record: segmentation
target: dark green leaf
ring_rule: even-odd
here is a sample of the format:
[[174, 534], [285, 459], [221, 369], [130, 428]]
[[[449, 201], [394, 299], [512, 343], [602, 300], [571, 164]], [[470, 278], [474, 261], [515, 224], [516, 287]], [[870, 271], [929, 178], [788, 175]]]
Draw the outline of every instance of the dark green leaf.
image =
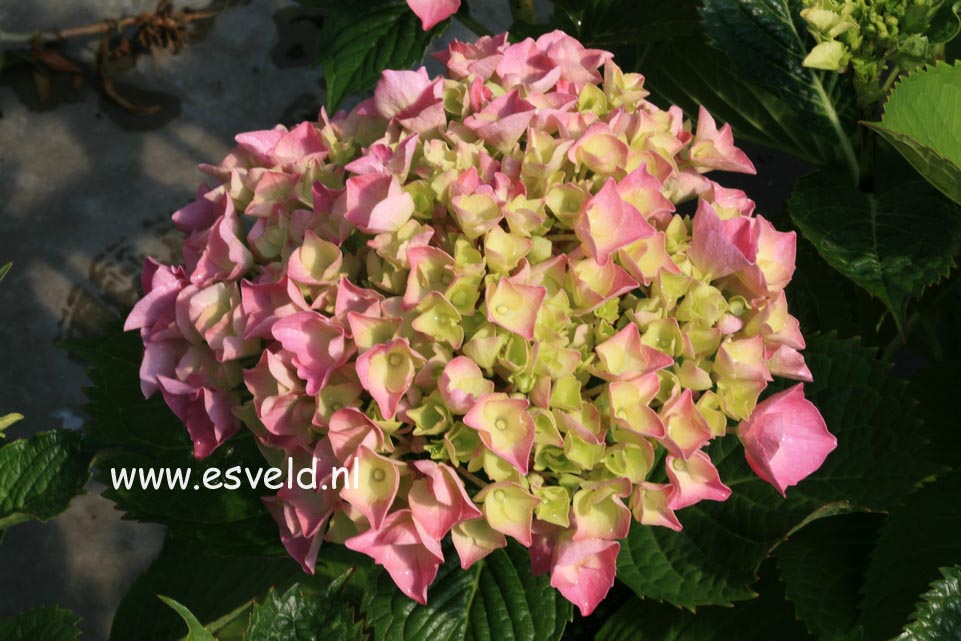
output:
[[634, 598], [619, 609], [602, 627], [597, 636], [597, 641], [772, 641], [806, 641], [811, 640], [801, 625], [794, 621], [790, 605], [784, 600], [782, 588], [777, 582], [773, 572], [765, 568], [764, 579], [757, 587], [761, 597], [737, 603], [732, 607], [699, 607], [696, 613], [682, 611], [668, 605]]
[[208, 624], [248, 604], [274, 586], [285, 588], [304, 575], [298, 565], [291, 559], [217, 554], [192, 542], [168, 538], [159, 556], [135, 582], [121, 602], [115, 616], [110, 637], [112, 641], [171, 641], [183, 636], [183, 623], [176, 613], [157, 599], [158, 595], [168, 596], [188, 608], [199, 620]]
[[900, 327], [907, 302], [923, 293], [924, 289], [944, 277], [953, 266], [961, 243], [961, 219], [957, 206], [949, 202], [922, 180], [883, 185], [876, 194], [867, 194], [856, 190], [842, 171], [823, 170], [799, 179], [787, 206], [796, 225], [832, 267], [880, 299], [889, 308]]
[[334, 581], [320, 594], [307, 593], [300, 585], [295, 585], [281, 595], [274, 589], [270, 590], [263, 602], [254, 607], [245, 638], [251, 641], [364, 641], [366, 637], [353, 607], [339, 594], [345, 582], [350, 581], [351, 573], [347, 573]]
[[695, 34], [700, 30], [697, 2], [690, 0], [650, 0], [640, 3], [633, 0], [557, 0], [554, 4], [554, 12], [550, 23], [544, 30], [560, 29], [585, 42], [591, 47], [612, 50], [638, 44], [674, 39]]
[[[913, 375], [910, 380], [911, 392], [920, 401], [919, 409], [924, 419], [923, 432], [929, 442], [924, 451], [926, 458], [947, 466], [957, 466], [961, 460], [961, 439], [958, 439], [958, 418], [956, 393], [949, 381], [953, 380], [961, 370], [961, 360], [951, 360], [928, 367]], [[951, 330], [956, 336], [957, 324]]]
[[942, 477], [911, 495], [902, 507], [891, 514], [884, 523], [866, 577], [861, 606], [866, 639], [885, 639], [895, 636], [905, 623], [917, 598], [936, 575], [939, 567], [961, 563], [961, 469]]
[[912, 73], [898, 82], [885, 105], [881, 123], [865, 123], [883, 136], [909, 161], [914, 168], [934, 186], [957, 203], [961, 203], [961, 110], [957, 109], [961, 101], [961, 65], [940, 63]]
[[374, 87], [384, 69], [405, 69], [421, 61], [432, 41], [446, 29], [450, 21], [445, 21], [427, 32], [423, 32], [420, 21], [403, 0], [368, 0], [363, 2], [340, 2], [330, 6], [320, 37], [321, 47], [319, 58], [326, 79], [328, 109], [334, 110], [348, 94], [365, 92]]
[[0, 638], [4, 641], [76, 641], [80, 633], [77, 625], [79, 618], [68, 610], [62, 608], [49, 606], [31, 609], [12, 616], [0, 618]]
[[838, 516], [821, 520], [793, 535], [777, 549], [775, 554], [780, 577], [785, 587], [785, 596], [794, 606], [797, 618], [804, 623], [810, 632], [822, 639], [839, 639], [849, 633], [857, 624], [859, 599], [858, 594], [883, 515], [864, 513]]
[[182, 641], [215, 641], [213, 636], [193, 614], [190, 610], [173, 599], [163, 596], [158, 595], [161, 601], [171, 608], [182, 618], [188, 629], [188, 634]]
[[738, 441], [732, 437], [718, 440], [708, 450], [724, 481], [733, 489], [732, 496], [723, 503], [703, 502], [679, 512], [683, 532], [635, 525], [624, 542], [618, 562], [618, 577], [640, 597], [665, 600], [678, 606], [721, 605], [752, 597], [757, 568], [766, 556], [793, 531], [818, 518], [858, 508], [876, 510], [889, 509], [935, 468], [920, 461], [917, 454], [924, 442], [918, 434], [913, 402], [904, 395], [905, 384], [888, 376], [888, 366], [854, 340], [840, 340], [830, 335], [810, 337], [805, 355], [815, 381], [805, 387], [806, 396], [819, 408], [832, 432], [838, 437], [838, 446], [817, 472], [788, 492], [786, 500], [753, 473], [745, 461]]
[[820, 164], [843, 159], [837, 144], [814, 129], [805, 125], [797, 107], [766, 88], [743, 82], [729, 57], [723, 52], [705, 43], [702, 35], [663, 43], [655, 43], [617, 52], [617, 60], [628, 70], [642, 71], [656, 102], [678, 104], [689, 114], [697, 114], [698, 105], [703, 105], [719, 120], [731, 124], [736, 138], [753, 141], [791, 154], [808, 162]]
[[550, 584], [547, 576], [533, 577], [530, 572], [530, 559], [527, 551], [513, 543], [503, 550], [497, 550], [465, 571], [461, 570], [456, 555], [448, 549], [447, 562], [442, 565], [435, 581], [429, 589], [427, 606], [420, 606], [398, 590], [386, 572], [381, 571], [372, 578], [364, 602], [363, 609], [377, 641], [497, 641], [509, 639], [516, 641], [555, 641], [559, 639], [566, 623], [571, 618], [571, 605]]
[[12, 262], [9, 262], [0, 266], [0, 281], [2, 281], [12, 267]]
[[[275, 524], [262, 504], [261, 496], [272, 493], [264, 488], [250, 488], [246, 482], [236, 491], [194, 488], [206, 469], [213, 468], [223, 471], [238, 465], [254, 470], [265, 463], [251, 434], [245, 431], [235, 436], [202, 461], [194, 458], [187, 430], [166, 406], [159, 394], [148, 400], [144, 399], [139, 386], [139, 368], [143, 348], [138, 334], [112, 331], [102, 337], [68, 344], [67, 348], [85, 361], [92, 386], [85, 390], [88, 400], [86, 410], [91, 419], [89, 434], [97, 453], [98, 480], [108, 486], [103, 495], [115, 502], [130, 518], [167, 524], [172, 532], [213, 544], [222, 551], [282, 554]], [[162, 487], [143, 487], [134, 482], [129, 488], [114, 485], [114, 477], [122, 471], [136, 468], [190, 470], [191, 480], [185, 489], [172, 489], [164, 483]]]
[[65, 510], [73, 497], [83, 493], [90, 474], [88, 467], [90, 457], [85, 454], [83, 434], [79, 432], [55, 430], [12, 442], [0, 448], [0, 530], [30, 519], [45, 521]]
[[802, 0], [705, 0], [702, 11], [705, 31], [711, 41], [731, 56], [742, 81], [769, 87], [802, 115], [803, 123], [831, 140], [840, 149], [852, 175], [857, 173], [858, 162], [853, 148], [852, 137], [856, 130], [854, 100], [847, 76], [806, 68], [801, 64], [811, 46], [800, 14]]
[[932, 583], [930, 590], [923, 595], [923, 600], [913, 617], [912, 623], [908, 625], [903, 634], [898, 637], [898, 641], [956, 641], [961, 639], [961, 566], [952, 566], [940, 569], [943, 578]]

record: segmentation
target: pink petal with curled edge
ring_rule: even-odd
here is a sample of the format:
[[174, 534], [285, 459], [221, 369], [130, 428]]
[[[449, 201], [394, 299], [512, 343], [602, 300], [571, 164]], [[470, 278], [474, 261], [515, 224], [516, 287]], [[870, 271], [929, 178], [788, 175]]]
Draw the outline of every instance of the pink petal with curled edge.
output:
[[371, 234], [397, 231], [409, 220], [414, 210], [414, 203], [410, 194], [404, 191], [395, 177], [391, 175], [366, 174], [349, 178], [346, 185], [346, 209], [343, 217], [362, 231]]
[[563, 596], [577, 606], [582, 616], [589, 616], [604, 598], [613, 585], [616, 572], [616, 561], [620, 546], [616, 541], [598, 540], [573, 541], [566, 532], [558, 540], [554, 549], [553, 567], [551, 573], [551, 585], [559, 590]]
[[653, 235], [655, 231], [633, 206], [623, 201], [618, 192], [615, 181], [609, 178], [600, 191], [585, 202], [574, 224], [574, 231], [590, 254], [602, 266], [607, 264], [613, 252], [637, 240]]
[[374, 104], [381, 116], [389, 119], [402, 112], [417, 101], [427, 87], [432, 84], [425, 67], [421, 67], [415, 71], [398, 70], [384, 70], [377, 84], [374, 95]]
[[464, 124], [478, 135], [484, 142], [499, 150], [508, 151], [526, 131], [535, 113], [535, 109], [532, 104], [520, 98], [517, 89], [490, 102], [482, 111], [465, 118]]
[[189, 283], [181, 267], [169, 267], [158, 263], [151, 258], [147, 258], [144, 268], [143, 277], [143, 287], [145, 295], [136, 304], [124, 323], [124, 331], [130, 331], [134, 329], [141, 329], [145, 338], [153, 333], [154, 325], [163, 317], [173, 313], [177, 295]]
[[493, 36], [483, 36], [475, 42], [462, 42], [455, 39], [451, 43], [448, 50], [434, 53], [434, 58], [446, 65], [450, 76], [457, 79], [465, 78], [473, 74], [482, 83], [491, 77], [502, 57], [503, 52], [507, 46], [507, 33], [503, 33]]
[[328, 437], [335, 457], [341, 462], [346, 462], [359, 447], [363, 446], [375, 452], [384, 445], [384, 434], [380, 427], [374, 423], [358, 409], [351, 407], [340, 409], [334, 412], [329, 421]]
[[272, 153], [276, 145], [284, 136], [287, 132], [287, 128], [281, 125], [277, 125], [274, 129], [249, 132], [239, 134], [235, 136], [235, 140], [241, 148], [249, 152], [263, 162], [270, 164], [272, 160]]
[[507, 47], [497, 65], [495, 72], [501, 79], [504, 87], [509, 89], [521, 84], [530, 86], [528, 93], [545, 93], [556, 84], [563, 72], [550, 57], [539, 50], [534, 40], [528, 38], [522, 41]]
[[279, 138], [271, 153], [273, 163], [283, 164], [303, 162], [307, 158], [312, 156], [326, 154], [327, 150], [326, 146], [320, 137], [314, 125], [309, 122], [303, 122]]
[[227, 439], [239, 430], [240, 424], [231, 411], [233, 407], [240, 404], [234, 394], [222, 390], [194, 386], [175, 379], [159, 376], [158, 381], [165, 400], [168, 406], [187, 428], [192, 440], [194, 457], [198, 459], [205, 458]]
[[749, 418], [739, 425], [738, 434], [745, 448], [745, 456], [752, 469], [763, 479], [772, 485], [783, 495], [788, 487], [795, 485], [819, 468], [827, 457], [837, 447], [837, 438], [828, 431], [825, 421], [813, 403], [804, 398], [803, 385], [797, 384], [789, 389], [774, 395], [759, 403]]
[[319, 535], [305, 536], [298, 524], [295, 510], [293, 506], [276, 497], [263, 497], [263, 502], [267, 509], [278, 524], [281, 541], [289, 555], [300, 564], [305, 573], [313, 575], [319, 550], [323, 537]]
[[343, 328], [333, 325], [327, 318], [316, 312], [307, 311], [297, 313], [277, 321], [272, 327], [272, 335], [285, 349], [294, 354], [292, 361], [299, 377], [306, 381], [306, 393], [314, 396], [323, 388], [330, 373], [338, 367], [346, 362], [349, 355]]
[[501, 393], [491, 393], [481, 397], [463, 419], [465, 424], [478, 431], [481, 441], [492, 452], [512, 465], [522, 474], [528, 473], [529, 460], [535, 437], [535, 425], [528, 411], [530, 403], [525, 399], [510, 398]]
[[395, 511], [387, 516], [380, 528], [370, 530], [346, 540], [345, 544], [349, 549], [366, 554], [378, 564], [384, 567], [400, 590], [410, 598], [422, 604], [427, 604], [427, 588], [433, 581], [444, 557], [439, 542], [421, 533], [416, 526], [409, 509]]
[[492, 381], [486, 380], [479, 366], [472, 360], [465, 356], [457, 356], [445, 365], [437, 384], [439, 391], [444, 402], [451, 411], [461, 414], [469, 412], [479, 397], [493, 391], [494, 385]]
[[298, 308], [290, 298], [288, 294], [288, 285], [286, 276], [279, 281], [272, 283], [262, 283], [256, 284], [246, 280], [242, 281], [240, 285], [241, 293], [241, 306], [246, 319], [246, 327], [243, 338], [272, 338], [271, 328], [279, 320], [297, 312]]
[[200, 287], [216, 280], [235, 280], [247, 272], [254, 264], [254, 258], [240, 237], [243, 230], [242, 225], [229, 197], [226, 201], [225, 212], [212, 226], [206, 240], [206, 245], [190, 277], [191, 282]]
[[659, 220], [670, 219], [670, 215], [676, 210], [674, 204], [663, 195], [661, 181], [650, 174], [646, 164], [642, 164], [639, 168], [630, 173], [617, 184], [617, 192], [624, 201], [634, 206], [641, 215], [647, 219]]
[[448, 18], [459, 10], [461, 2], [460, 0], [407, 0], [408, 5], [421, 21], [423, 31], [428, 31], [441, 22]]
[[161, 388], [157, 379], [161, 376], [170, 378], [175, 377], [175, 367], [187, 350], [189, 345], [186, 340], [176, 339], [174, 340], [149, 340], [145, 343], [143, 359], [139, 371], [142, 392], [145, 398], [150, 398]]
[[613, 53], [596, 49], [587, 49], [576, 39], [561, 30], [554, 30], [539, 37], [536, 42], [537, 48], [557, 64], [562, 69], [562, 76], [565, 80], [580, 85], [600, 82], [602, 78], [597, 69], [609, 60], [613, 59]]
[[474, 505], [467, 493], [463, 483], [453, 468], [445, 464], [439, 464], [433, 461], [423, 460], [412, 463], [425, 478], [415, 480], [412, 484], [407, 498], [415, 521], [418, 525], [419, 529], [433, 539], [440, 540], [458, 523], [482, 516], [482, 512]]
[[379, 315], [380, 302], [384, 300], [384, 296], [373, 290], [359, 287], [351, 283], [347, 278], [343, 277], [338, 285], [335, 301], [335, 309], [334, 314], [338, 321], [346, 328], [349, 324], [347, 315], [352, 311], [362, 315], [375, 316]]
[[488, 320], [510, 331], [518, 334], [528, 340], [533, 340], [535, 327], [539, 311], [547, 292], [544, 287], [529, 286], [516, 284], [507, 278], [501, 278], [496, 285], [490, 284], [486, 291], [487, 316]]
[[759, 229], [754, 219], [742, 217], [722, 221], [712, 206], [706, 200], [701, 200], [693, 220], [692, 243], [689, 255], [696, 265], [716, 279], [753, 266], [756, 260]]
[[807, 382], [813, 382], [813, 376], [806, 364], [803, 355], [795, 349], [786, 345], [778, 345], [767, 357], [767, 365], [772, 375]]
[[386, 343], [377, 345], [366, 351], [358, 357], [355, 366], [361, 385], [371, 394], [384, 418], [389, 420], [394, 417], [400, 399], [406, 394], [412, 383], [417, 370], [424, 364], [425, 359], [410, 348], [407, 338], [399, 338]]
[[198, 188], [196, 199], [173, 214], [172, 219], [177, 229], [184, 233], [188, 234], [195, 231], [208, 229], [216, 219], [218, 215], [213, 203], [209, 198], [204, 197], [209, 190], [204, 184]]
[[756, 174], [756, 169], [744, 152], [734, 146], [733, 141], [733, 135], [730, 124], [726, 124], [718, 131], [714, 119], [702, 105], [699, 110], [697, 129], [691, 148], [691, 162], [697, 167], [714, 169], [752, 174]]
[[685, 461], [669, 455], [665, 461], [665, 468], [672, 485], [676, 489], [668, 501], [668, 507], [672, 510], [677, 510], [694, 504], [702, 500], [724, 501], [730, 496], [731, 490], [721, 480], [718, 472], [707, 454], [702, 451], [697, 451]]
[[602, 376], [616, 380], [628, 380], [674, 365], [674, 359], [661, 351], [643, 344], [636, 324], [629, 323], [613, 337], [594, 348], [600, 359], [603, 367]]
[[788, 285], [794, 274], [796, 264], [796, 232], [778, 232], [771, 223], [758, 215], [755, 219], [758, 227], [758, 234], [756, 264], [741, 275], [742, 281], [758, 296], [772, 295], [782, 290]]

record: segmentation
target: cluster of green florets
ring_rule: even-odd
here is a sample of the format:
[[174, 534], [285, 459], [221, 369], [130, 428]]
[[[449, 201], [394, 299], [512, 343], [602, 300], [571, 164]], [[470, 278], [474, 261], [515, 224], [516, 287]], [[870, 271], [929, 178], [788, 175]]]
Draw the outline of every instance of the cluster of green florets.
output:
[[[804, 66], [838, 72], [852, 72], [860, 106], [864, 108], [878, 103], [899, 73], [911, 70], [943, 56], [944, 44], [957, 35], [960, 25], [956, 12], [942, 0], [803, 0], [804, 10], [800, 13], [818, 43], [804, 60]], [[948, 22], [942, 26], [941, 16]]]

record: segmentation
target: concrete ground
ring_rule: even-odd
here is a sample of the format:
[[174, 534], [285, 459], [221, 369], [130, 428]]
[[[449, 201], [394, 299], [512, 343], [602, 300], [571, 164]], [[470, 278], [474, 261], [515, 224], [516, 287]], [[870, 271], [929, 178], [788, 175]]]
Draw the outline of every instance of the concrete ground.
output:
[[[220, 0], [220, 15], [179, 55], [144, 56], [118, 77], [118, 88], [133, 102], [162, 105], [154, 116], [132, 115], [104, 98], [89, 81], [76, 93], [64, 77], [55, 82], [48, 103], [39, 102], [29, 69], [0, 73], [0, 264], [12, 259], [15, 268], [0, 286], [0, 414], [17, 409], [28, 417], [10, 432], [14, 438], [57, 427], [81, 428], [84, 378], [82, 367], [54, 345], [55, 339], [92, 333], [136, 300], [140, 267], [146, 254], [170, 263], [180, 248], [169, 221], [170, 213], [189, 201], [202, 176], [194, 169], [198, 162], [217, 162], [231, 149], [234, 133], [314, 118], [323, 100], [320, 70], [311, 66], [318, 34], [317, 16], [285, 0]], [[28, 523], [10, 529], [0, 546], [0, 616], [41, 605], [59, 604], [80, 614], [85, 639], [106, 639], [115, 606], [134, 579], [153, 559], [163, 538], [160, 526], [124, 521], [95, 486], [88, 495], [76, 498], [67, 512], [46, 524]], [[0, 0], [0, 31], [11, 33], [75, 26], [152, 9], [155, 0], [31, 0]], [[506, 0], [473, 1], [476, 17], [496, 29], [507, 28]], [[780, 206], [784, 196], [767, 175], [753, 184]], [[89, 61], [93, 57], [94, 41], [69, 49]], [[471, 34], [458, 25], [449, 34], [466, 40]], [[753, 155], [763, 172], [771, 157]]]

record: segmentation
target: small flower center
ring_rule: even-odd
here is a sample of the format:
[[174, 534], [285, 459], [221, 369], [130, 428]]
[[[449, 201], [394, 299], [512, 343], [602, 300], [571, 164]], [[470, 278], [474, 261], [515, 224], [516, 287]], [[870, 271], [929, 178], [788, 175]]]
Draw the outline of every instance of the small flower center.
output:
[[495, 420], [495, 427], [498, 431], [502, 431], [506, 430], [507, 426], [507, 421], [503, 418], [499, 418]]
[[380, 468], [375, 468], [371, 473], [371, 477], [373, 481], [378, 483], [382, 482], [386, 478], [386, 474], [384, 470]]
[[506, 314], [510, 311], [509, 310], [508, 306], [503, 304], [497, 306], [495, 311], [499, 314], [502, 315]]
[[403, 362], [403, 358], [400, 354], [394, 353], [389, 355], [388, 360], [388, 364], [392, 367], [399, 367]]
[[496, 489], [493, 494], [493, 498], [497, 501], [503, 501], [505, 498], [505, 492], [501, 489]]

